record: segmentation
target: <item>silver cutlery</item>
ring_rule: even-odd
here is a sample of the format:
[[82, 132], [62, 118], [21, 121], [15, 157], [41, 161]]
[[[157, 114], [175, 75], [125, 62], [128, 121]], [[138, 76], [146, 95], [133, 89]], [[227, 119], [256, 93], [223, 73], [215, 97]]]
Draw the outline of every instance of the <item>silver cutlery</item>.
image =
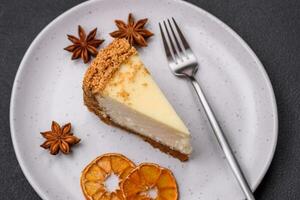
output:
[[174, 18], [172, 20], [168, 19], [163, 21], [159, 25], [163, 43], [169, 66], [174, 75], [186, 78], [190, 80], [194, 88], [203, 107], [211, 126], [220, 146], [223, 151], [228, 162], [241, 188], [245, 195], [248, 200], [255, 200], [255, 199], [248, 183], [239, 165], [227, 140], [225, 135], [222, 130], [200, 86], [195, 77], [198, 67], [198, 63], [196, 57], [192, 51], [188, 43], [182, 33]]

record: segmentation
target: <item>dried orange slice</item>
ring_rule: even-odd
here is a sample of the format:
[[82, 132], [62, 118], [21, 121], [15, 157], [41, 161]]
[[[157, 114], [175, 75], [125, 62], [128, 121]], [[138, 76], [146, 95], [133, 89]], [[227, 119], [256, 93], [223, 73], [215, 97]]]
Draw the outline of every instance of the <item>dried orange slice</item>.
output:
[[[163, 168], [158, 165], [150, 163], [144, 163], [135, 168], [126, 178], [121, 185], [121, 189], [123, 193], [126, 200], [178, 200], [178, 191], [176, 181], [171, 171], [165, 168]], [[151, 194], [154, 190], [156, 194]]]
[[109, 154], [105, 154], [97, 158], [90, 163], [83, 171], [81, 175], [81, 187], [85, 197], [89, 200], [124, 200], [123, 195], [120, 189], [116, 189], [115, 191], [110, 191], [106, 188], [105, 182], [112, 174], [116, 175], [119, 179], [119, 188], [123, 181], [131, 171], [135, 168], [135, 164], [124, 156], [120, 154], [115, 154], [111, 153]]

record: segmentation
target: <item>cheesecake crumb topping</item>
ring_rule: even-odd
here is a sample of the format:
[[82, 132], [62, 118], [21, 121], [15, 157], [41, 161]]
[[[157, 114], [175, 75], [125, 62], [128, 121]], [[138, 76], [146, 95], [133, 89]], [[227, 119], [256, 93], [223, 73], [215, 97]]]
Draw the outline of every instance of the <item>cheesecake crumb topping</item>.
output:
[[132, 92], [134, 92], [134, 89], [131, 89], [132, 84], [134, 84], [140, 75], [141, 76], [146, 76], [148, 75], [142, 62], [138, 60], [133, 56], [129, 58], [129, 59], [122, 63], [118, 71], [114, 73], [114, 74], [108, 82], [105, 88], [100, 95], [105, 96], [111, 93], [115, 94], [119, 97], [128, 105], [129, 104], [131, 99], [130, 94]]
[[104, 89], [106, 85], [112, 77], [115, 72], [119, 69], [120, 65], [124, 62], [131, 56], [137, 54], [136, 49], [130, 45], [126, 39], [116, 39], [109, 45], [105, 48], [100, 51], [97, 56], [92, 62], [87, 71], [84, 77], [83, 83], [83, 87], [85, 92], [90, 92], [94, 94], [101, 93]]

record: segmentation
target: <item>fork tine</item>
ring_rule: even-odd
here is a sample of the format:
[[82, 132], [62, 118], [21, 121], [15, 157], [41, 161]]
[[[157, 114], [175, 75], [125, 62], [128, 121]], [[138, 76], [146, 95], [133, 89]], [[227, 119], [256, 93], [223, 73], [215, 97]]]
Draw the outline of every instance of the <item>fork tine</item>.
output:
[[178, 50], [182, 53], [183, 51], [181, 46], [175, 33], [173, 29], [173, 26], [171, 24], [169, 19], [167, 19], [169, 26], [171, 30], [172, 34], [177, 46]]
[[164, 47], [165, 49], [166, 55], [168, 58], [172, 57], [169, 47], [167, 42], [163, 31], [161, 25], [161, 23], [159, 23], [159, 27], [161, 34], [163, 42]]
[[172, 20], [175, 26], [179, 36], [185, 49], [190, 49], [190, 47], [182, 33], [174, 18], [172, 16]]
[[168, 39], [170, 43], [174, 56], [176, 63], [178, 59], [178, 54], [179, 54], [177, 50], [174, 45], [173, 41], [171, 37], [165, 21], [163, 21], [164, 26], [168, 37]]

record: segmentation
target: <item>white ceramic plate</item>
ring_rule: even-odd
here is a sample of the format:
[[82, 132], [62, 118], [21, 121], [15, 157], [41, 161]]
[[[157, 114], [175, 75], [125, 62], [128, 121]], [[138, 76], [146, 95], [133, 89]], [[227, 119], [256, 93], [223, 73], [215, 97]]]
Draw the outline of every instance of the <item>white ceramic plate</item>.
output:
[[[24, 173], [31, 184], [43, 199], [83, 199], [79, 183], [81, 170], [97, 156], [107, 152], [121, 152], [137, 163], [145, 162], [154, 162], [171, 169], [177, 178], [181, 199], [203, 199], [207, 200], [224, 199], [242, 199], [243, 195], [231, 172], [199, 105], [188, 82], [177, 78], [169, 71], [158, 29], [158, 22], [167, 17], [175, 17], [191, 45], [201, 64], [197, 76], [220, 122], [253, 189], [257, 187], [270, 165], [277, 141], [277, 113], [275, 100], [271, 84], [261, 63], [244, 41], [226, 25], [204, 10], [182, 1], [174, 0], [104, 0], [85, 2], [66, 12], [52, 22], [41, 32], [28, 49], [20, 65], [13, 88], [10, 111], [11, 133], [16, 155]], [[70, 61], [70, 54], [62, 49], [71, 43], [66, 39], [66, 34], [77, 34], [77, 24], [81, 25], [88, 31], [98, 26], [98, 37], [105, 38], [105, 46], [112, 40], [108, 33], [116, 29], [114, 19], [127, 19], [128, 12], [133, 12], [136, 18], [149, 17], [148, 28], [156, 34], [149, 41], [149, 47], [139, 50], [143, 60], [170, 101], [189, 128], [193, 136], [192, 144], [195, 149], [189, 162], [183, 163], [153, 148], [139, 138], [104, 124], [83, 105], [81, 84], [87, 66], [80, 61]], [[74, 148], [71, 155], [52, 156], [39, 146], [44, 140], [38, 132], [49, 130], [52, 119], [61, 123], [72, 122], [74, 133], [83, 140], [81, 144]]]

